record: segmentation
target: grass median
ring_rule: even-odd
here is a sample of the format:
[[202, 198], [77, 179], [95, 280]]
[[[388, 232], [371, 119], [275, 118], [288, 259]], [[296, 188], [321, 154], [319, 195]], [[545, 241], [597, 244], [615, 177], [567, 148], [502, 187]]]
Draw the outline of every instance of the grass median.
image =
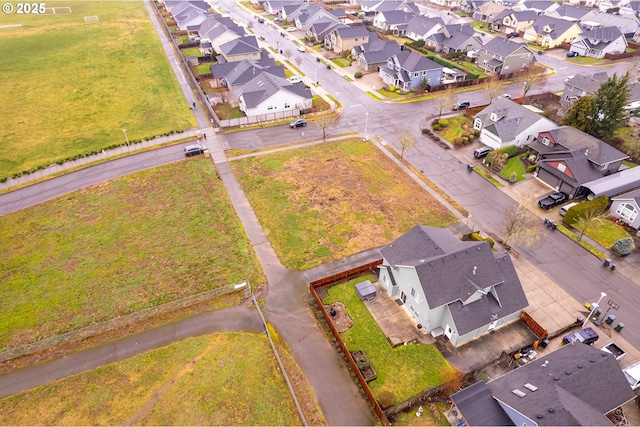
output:
[[202, 158], [178, 162], [132, 174], [93, 186], [0, 218], [0, 269], [3, 285], [0, 289], [0, 349], [11, 348], [229, 284], [247, 280], [256, 285], [264, 280], [258, 262], [222, 184], [209, 160]]
[[[302, 424], [268, 342], [263, 335], [244, 333], [226, 333], [192, 338], [118, 362], [47, 384], [0, 400], [0, 424], [5, 425], [298, 425]], [[278, 349], [282, 359], [310, 426], [327, 424], [320, 411], [314, 394], [294, 360], [286, 351]]]
[[352, 138], [333, 142], [233, 161], [231, 165], [280, 260], [288, 268], [301, 270], [386, 244], [418, 224], [444, 228], [457, 220], [450, 212], [371, 143]]
[[[47, 8], [63, 6], [56, 14], [34, 15], [0, 14], [0, 25], [22, 24], [15, 28], [3, 28], [0, 40], [0, 50], [8, 60], [0, 62], [0, 138], [0, 178], [54, 163], [66, 158], [125, 142], [124, 128], [130, 141], [192, 127], [196, 125], [146, 10], [144, 2], [126, 1], [46, 3]], [[99, 22], [84, 22], [86, 16], [96, 16]]]

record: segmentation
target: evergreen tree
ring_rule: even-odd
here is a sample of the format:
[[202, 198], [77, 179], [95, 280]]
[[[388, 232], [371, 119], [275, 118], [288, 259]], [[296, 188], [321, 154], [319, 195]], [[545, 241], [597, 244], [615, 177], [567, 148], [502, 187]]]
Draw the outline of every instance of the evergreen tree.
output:
[[584, 96], [577, 99], [562, 119], [561, 124], [573, 127], [582, 131], [589, 133], [591, 129], [591, 123], [595, 108], [594, 103], [594, 98], [591, 96]]
[[613, 137], [614, 133], [618, 128], [622, 127], [627, 118], [627, 111], [623, 108], [628, 104], [630, 92], [629, 87], [630, 75], [628, 72], [624, 75], [619, 77], [616, 73], [604, 82], [599, 88], [594, 97], [594, 103], [595, 113], [591, 128], [590, 134], [603, 140], [610, 141]]

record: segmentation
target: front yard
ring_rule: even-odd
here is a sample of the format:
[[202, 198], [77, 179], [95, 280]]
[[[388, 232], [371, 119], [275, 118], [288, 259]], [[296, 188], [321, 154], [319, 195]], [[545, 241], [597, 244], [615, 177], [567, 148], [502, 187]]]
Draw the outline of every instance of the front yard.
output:
[[[340, 300], [344, 305], [350, 317], [355, 322], [351, 328], [340, 335], [351, 352], [361, 350], [365, 352], [377, 374], [377, 378], [368, 384], [377, 400], [385, 400], [389, 398], [389, 392], [394, 397], [393, 404], [397, 404], [418, 393], [430, 387], [441, 385], [444, 381], [454, 370], [443, 357], [435, 346], [411, 343], [392, 348], [384, 334], [358, 296], [354, 288], [356, 284], [365, 280], [377, 281], [374, 275], [352, 280], [346, 283], [333, 286], [328, 289], [328, 295], [323, 302], [327, 305]], [[386, 295], [380, 295], [376, 297], [385, 299]]]
[[230, 163], [281, 262], [290, 269], [302, 270], [389, 243], [417, 224], [444, 227], [457, 222], [454, 216], [372, 144], [354, 138], [248, 158]]

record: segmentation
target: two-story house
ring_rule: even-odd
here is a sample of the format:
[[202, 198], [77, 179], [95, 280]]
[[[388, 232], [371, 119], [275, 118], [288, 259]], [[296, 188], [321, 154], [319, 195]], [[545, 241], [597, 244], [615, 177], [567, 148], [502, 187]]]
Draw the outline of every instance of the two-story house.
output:
[[341, 25], [327, 35], [324, 40], [324, 44], [325, 48], [341, 54], [349, 51], [355, 46], [365, 44], [369, 42], [370, 34], [365, 26], [358, 26], [350, 27], [345, 25]]
[[574, 22], [580, 22], [584, 20], [588, 20], [598, 13], [592, 9], [585, 8], [584, 6], [578, 5], [564, 5], [564, 4], [548, 15], [549, 16], [558, 18], [563, 19]]
[[603, 71], [592, 74], [577, 74], [565, 80], [565, 85], [560, 102], [566, 109], [570, 108], [577, 99], [584, 96], [591, 96], [596, 93], [602, 82], [606, 81], [608, 78], [607, 72]]
[[506, 9], [492, 19], [488, 20], [491, 24], [494, 31], [496, 31], [509, 34], [514, 32], [519, 33], [523, 32], [527, 28], [532, 25], [539, 16], [536, 12], [527, 10], [523, 11], [518, 11], [511, 9]]
[[284, 78], [275, 76], [269, 73], [263, 72], [244, 85], [243, 92], [239, 98], [239, 108], [248, 116], [254, 116], [296, 109], [303, 110], [311, 107], [312, 97], [311, 91], [302, 84], [295, 84]]
[[392, 33], [396, 35], [402, 35], [406, 34], [409, 21], [416, 15], [413, 11], [395, 10], [390, 11], [377, 12], [373, 20], [373, 26], [383, 32]]
[[615, 26], [627, 37], [632, 37], [640, 27], [640, 23], [638, 19], [635, 15], [617, 15], [601, 12], [592, 17], [587, 21], [581, 21], [580, 26], [585, 30], [591, 30], [600, 27], [606, 27]]
[[260, 59], [261, 53], [257, 40], [254, 36], [246, 36], [244, 37], [235, 39], [223, 44], [219, 46], [219, 52], [218, 61], [237, 62], [244, 60], [256, 60]]
[[497, 98], [488, 106], [474, 116], [474, 129], [480, 131], [480, 142], [495, 149], [499, 149], [511, 145], [522, 147], [533, 141], [540, 131], [556, 127], [555, 123], [524, 106], [505, 98]]
[[480, 21], [487, 22], [491, 22], [505, 10], [510, 8], [504, 5], [498, 4], [492, 1], [488, 1], [481, 4], [474, 10], [473, 15], [473, 19]]
[[576, 39], [583, 31], [577, 23], [561, 19], [548, 16], [539, 16], [532, 25], [526, 28], [523, 35], [524, 40], [538, 45], [548, 49], [558, 47], [564, 43], [570, 43]]
[[436, 33], [429, 36], [425, 41], [425, 45], [433, 49], [434, 51], [447, 53], [475, 51], [480, 49], [483, 45], [482, 41], [469, 24], [464, 23], [462, 24], [451, 24], [443, 26]]
[[534, 52], [525, 44], [498, 37], [496, 37], [491, 40], [482, 46], [478, 53], [476, 65], [488, 72], [504, 75], [521, 71], [526, 68], [530, 67], [534, 59]]
[[370, 37], [369, 42], [359, 46], [354, 46], [351, 50], [351, 55], [356, 61], [359, 68], [369, 72], [378, 71], [379, 67], [386, 64], [387, 60], [398, 53], [402, 52], [402, 48], [395, 40], [380, 40], [375, 32]]
[[396, 54], [387, 60], [386, 64], [379, 67], [379, 75], [386, 84], [405, 90], [419, 88], [423, 81], [432, 86], [441, 84], [443, 69], [444, 67], [420, 55], [413, 52], [403, 51]]
[[415, 41], [426, 40], [431, 35], [439, 31], [445, 24], [444, 20], [440, 17], [430, 17], [423, 15], [417, 15], [410, 19], [407, 26], [406, 37]]
[[429, 332], [441, 331], [455, 347], [487, 333], [518, 318], [521, 310], [529, 305], [514, 267], [508, 254], [503, 252], [493, 252], [487, 242], [464, 242], [459, 240], [448, 230], [422, 226], [416, 226], [393, 242], [379, 250], [384, 260], [380, 267], [380, 282], [388, 295], [397, 299], [398, 304], [405, 306], [419, 328]]
[[584, 132], [569, 126], [561, 127], [540, 132], [535, 140], [530, 143], [529, 147], [538, 153], [537, 165], [534, 176], [542, 182], [558, 191], [563, 191], [573, 198], [584, 196], [588, 190], [583, 185], [596, 179], [617, 173], [623, 161], [629, 157], [610, 145]]
[[626, 38], [618, 28], [613, 25], [608, 27], [600, 27], [585, 31], [571, 43], [570, 51], [579, 53], [577, 55], [595, 58], [604, 58], [607, 53], [614, 54], [624, 53], [628, 47], [628, 43]]

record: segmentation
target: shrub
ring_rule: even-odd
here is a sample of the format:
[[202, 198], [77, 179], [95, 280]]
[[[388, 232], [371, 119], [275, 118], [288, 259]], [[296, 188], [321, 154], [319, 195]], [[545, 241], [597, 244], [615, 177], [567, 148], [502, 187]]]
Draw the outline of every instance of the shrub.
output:
[[595, 210], [598, 212], [603, 212], [607, 207], [609, 203], [609, 200], [607, 196], [600, 196], [590, 201], [587, 200], [569, 209], [563, 219], [563, 223], [570, 225], [574, 224], [580, 217], [584, 217], [588, 212]]
[[433, 125], [433, 130], [437, 131], [438, 130], [439, 130], [441, 126], [439, 125], [441, 124], [435, 123], [437, 124]]
[[516, 172], [512, 172], [512, 173], [509, 178], [509, 182], [512, 184], [516, 183], [517, 181], [517, 176]]
[[438, 119], [434, 119], [432, 122], [432, 126], [436, 125], [436, 123], [437, 125], [439, 121]]
[[389, 91], [391, 92], [395, 92], [396, 88], [396, 87], [392, 85], [390, 86], [389, 87]]
[[535, 170], [537, 166], [536, 164], [533, 164], [526, 167], [526, 172], [530, 173], [535, 171]]
[[502, 148], [498, 150], [500, 153], [507, 154], [509, 158], [510, 158], [516, 155], [517, 153], [517, 146], [515, 145], [511, 145]]
[[624, 139], [618, 136], [616, 136], [611, 139], [610, 144], [611, 145], [616, 148], [622, 147], [624, 143]]
[[379, 394], [378, 399], [378, 403], [382, 409], [386, 409], [392, 406], [394, 403], [396, 399], [395, 395], [392, 392], [388, 391], [384, 391]]
[[422, 129], [422, 134], [431, 134], [431, 130], [427, 128], [423, 128], [425, 129]]
[[358, 79], [362, 77], [363, 75], [361, 71], [356, 71], [354, 75], [355, 78]]
[[462, 141], [463, 142], [461, 137], [456, 137], [454, 140], [454, 145], [462, 145]]
[[476, 130], [473, 131], [475, 137], [479, 137], [480, 133], [481, 133], [480, 131], [476, 129]]
[[618, 240], [612, 245], [611, 249], [619, 255], [624, 256], [628, 255], [631, 251], [633, 247], [633, 239], [630, 237], [626, 237]]
[[463, 142], [464, 143], [466, 144], [469, 140], [466, 136], [464, 136], [461, 138]]
[[486, 241], [493, 249], [493, 247], [495, 243], [492, 238], [487, 237], [485, 238], [481, 236], [478, 232], [474, 232], [470, 234], [470, 239], [473, 241]]
[[449, 120], [447, 119], [440, 119], [439, 121], [438, 119], [438, 123], [441, 127], [445, 127], [449, 125]]
[[0, 178], [0, 183], [3, 183], [7, 181], [7, 177], [2, 177], [4, 178]]

